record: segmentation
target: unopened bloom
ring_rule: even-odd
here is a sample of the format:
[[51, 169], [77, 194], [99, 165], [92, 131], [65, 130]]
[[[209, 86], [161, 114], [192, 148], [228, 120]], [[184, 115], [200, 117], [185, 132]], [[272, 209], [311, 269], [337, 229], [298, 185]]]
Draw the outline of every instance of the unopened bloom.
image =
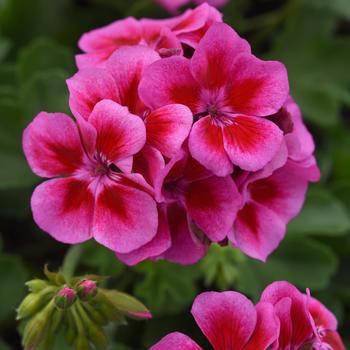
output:
[[73, 305], [74, 302], [76, 301], [77, 295], [76, 291], [74, 289], [67, 287], [62, 287], [57, 293], [54, 300], [55, 300], [55, 305], [60, 309], [64, 309], [68, 308]]
[[93, 237], [100, 243], [116, 251], [126, 253], [150, 241], [156, 233], [158, 223], [156, 205], [152, 197], [152, 190], [141, 175], [131, 172], [133, 157], [144, 145], [147, 138], [143, 121], [137, 116], [130, 114], [127, 109], [109, 100], [103, 100], [95, 106], [87, 121], [81, 118], [78, 125], [69, 117], [60, 113], [40, 113], [24, 131], [23, 146], [27, 159], [32, 169], [37, 175], [45, 177], [59, 177], [40, 184], [34, 191], [31, 202], [34, 219], [41, 228], [58, 240], [67, 243], [77, 243], [85, 241]]
[[83, 280], [83, 281], [79, 283], [76, 289], [77, 289], [77, 293], [79, 297], [80, 300], [86, 301], [90, 300], [96, 296], [97, 292], [98, 291], [96, 282], [91, 280]]
[[197, 120], [193, 125], [189, 138], [189, 149], [192, 156], [204, 166], [218, 176], [225, 176], [232, 173], [234, 164], [247, 171], [256, 171], [264, 167], [277, 153], [283, 140], [283, 133], [277, 125], [264, 117], [277, 112], [282, 106], [288, 95], [289, 88], [287, 74], [285, 68], [281, 63], [273, 61], [262, 61], [252, 55], [249, 44], [238, 36], [236, 32], [226, 24], [218, 23], [212, 26], [203, 37], [190, 60], [183, 57], [172, 57], [157, 61], [146, 68], [139, 90], [140, 95], [145, 104], [152, 109], [168, 104], [179, 103], [189, 107]]

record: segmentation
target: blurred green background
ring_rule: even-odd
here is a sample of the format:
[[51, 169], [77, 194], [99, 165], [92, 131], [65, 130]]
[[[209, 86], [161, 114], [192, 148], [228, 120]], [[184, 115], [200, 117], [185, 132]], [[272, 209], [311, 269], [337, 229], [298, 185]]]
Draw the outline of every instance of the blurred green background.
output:
[[[226, 21], [251, 42], [255, 55], [284, 61], [289, 71], [292, 94], [303, 110], [304, 117], [317, 142], [317, 156], [322, 172], [322, 182], [311, 187], [305, 207], [301, 215], [290, 224], [287, 237], [265, 265], [247, 258], [235, 250], [213, 246], [206, 258], [195, 266], [182, 267], [165, 262], [143, 263], [133, 268], [127, 268], [117, 261], [112, 253], [92, 242], [83, 245], [84, 253], [78, 268], [80, 272], [110, 275], [109, 286], [129, 292], [142, 300], [154, 312], [154, 319], [148, 322], [130, 322], [129, 326], [109, 331], [114, 349], [145, 349], [170, 331], [180, 330], [194, 337], [205, 349], [209, 348], [188, 312], [195, 295], [204, 290], [235, 289], [242, 291], [255, 300], [266, 285], [275, 279], [287, 279], [303, 290], [309, 286], [314, 295], [326, 303], [338, 316], [342, 336], [350, 348], [350, 89], [350, 0], [232, 0], [223, 10]], [[21, 349], [15, 319], [15, 309], [25, 292], [24, 283], [29, 277], [42, 277], [43, 264], [48, 263], [51, 269], [57, 269], [61, 264], [68, 246], [56, 242], [37, 228], [32, 219], [29, 204], [31, 191], [39, 181], [28, 169], [21, 150], [21, 132], [26, 125], [40, 110], [69, 112], [67, 104], [68, 99], [65, 79], [75, 72], [74, 54], [78, 52], [77, 40], [83, 32], [129, 15], [140, 17], [165, 17], [166, 13], [149, 0], [0, 0], [0, 350]], [[67, 348], [57, 343], [57, 350]]]

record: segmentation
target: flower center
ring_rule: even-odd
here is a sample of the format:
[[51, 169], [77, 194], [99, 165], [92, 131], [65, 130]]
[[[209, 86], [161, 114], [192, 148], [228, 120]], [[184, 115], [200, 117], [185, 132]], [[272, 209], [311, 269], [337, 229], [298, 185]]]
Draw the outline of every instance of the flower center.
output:
[[163, 194], [167, 202], [173, 202], [181, 200], [183, 198], [184, 188], [184, 183], [182, 179], [177, 179], [177, 180], [166, 182], [163, 187]]

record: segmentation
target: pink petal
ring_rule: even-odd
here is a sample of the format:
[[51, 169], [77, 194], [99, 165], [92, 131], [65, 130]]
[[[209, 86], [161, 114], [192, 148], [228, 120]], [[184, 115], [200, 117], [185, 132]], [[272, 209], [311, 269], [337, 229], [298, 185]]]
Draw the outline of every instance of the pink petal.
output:
[[241, 204], [241, 197], [232, 179], [229, 177], [212, 177], [198, 181], [192, 182], [187, 188], [185, 194], [185, 205], [191, 218], [196, 224], [212, 241], [219, 242], [225, 238], [232, 227], [237, 212]]
[[117, 182], [108, 181], [102, 185], [97, 195], [93, 228], [93, 236], [99, 243], [119, 253], [129, 253], [143, 246], [151, 241], [157, 233], [158, 219], [156, 204], [150, 195], [134, 187], [121, 185]]
[[162, 107], [151, 112], [149, 116], [147, 116], [145, 120], [147, 137], [147, 143], [155, 147], [165, 156], [169, 158], [173, 157], [180, 149], [184, 141], [187, 137], [191, 129], [193, 117], [191, 111], [186, 106], [175, 104]]
[[151, 186], [154, 186], [156, 180], [159, 175], [160, 171], [162, 171], [165, 165], [164, 159], [159, 151], [153, 147], [146, 144], [141, 151], [134, 156], [133, 172], [140, 173]]
[[126, 254], [122, 254], [118, 253], [116, 254], [119, 259], [125, 263], [129, 265], [135, 265], [140, 262], [146, 259], [157, 257], [169, 248], [171, 244], [171, 240], [170, 235], [167, 218], [166, 210], [166, 206], [159, 206], [158, 209], [158, 220], [159, 218], [157, 234], [150, 242], [143, 246], [131, 252]]
[[260, 118], [241, 115], [234, 117], [234, 121], [231, 125], [223, 127], [223, 137], [224, 147], [233, 164], [240, 166], [243, 170], [256, 171], [264, 167], [267, 163], [273, 159], [280, 147], [283, 140], [283, 133], [275, 124], [267, 120]]
[[292, 299], [288, 297], [284, 297], [278, 301], [275, 305], [275, 313], [279, 320], [280, 326], [279, 336], [273, 348], [274, 350], [281, 349], [289, 348], [293, 346], [292, 341], [293, 324], [293, 320], [291, 319], [291, 315]]
[[131, 17], [114, 22], [101, 28], [95, 29], [84, 34], [80, 39], [78, 45], [84, 52], [91, 53], [99, 52], [104, 54], [104, 58], [106, 59], [118, 48], [125, 45], [136, 45], [141, 39], [141, 32], [139, 22]]
[[111, 53], [107, 51], [95, 51], [97, 52], [79, 54], [75, 55], [75, 61], [76, 65], [78, 68], [78, 70], [83, 70], [96, 67], [103, 68], [106, 61], [109, 57], [110, 57]]
[[199, 87], [193, 78], [190, 69], [190, 63], [186, 58], [182, 57], [174, 56], [175, 57], [165, 58], [154, 63], [145, 69], [144, 74], [139, 87], [139, 93], [141, 98], [146, 105], [152, 109], [156, 109], [165, 105], [174, 104], [181, 104], [189, 107], [194, 114], [198, 111], [200, 96], [200, 92]]
[[237, 218], [235, 222], [233, 234], [229, 236], [230, 240], [243, 251], [243, 252], [252, 257], [264, 261], [275, 250], [285, 235], [286, 227], [285, 223], [272, 211], [265, 207], [255, 202], [249, 202], [237, 213]]
[[191, 60], [191, 70], [193, 75], [200, 85], [205, 88], [211, 90], [218, 89], [224, 86], [234, 78], [231, 73], [233, 64], [232, 63], [236, 56], [243, 53], [250, 54], [250, 47], [247, 41], [240, 38], [236, 32], [229, 26], [223, 23], [216, 23], [207, 32], [200, 42]]
[[322, 339], [323, 344], [327, 344], [328, 346], [328, 347], [324, 347], [319, 350], [329, 349], [329, 348], [329, 345], [331, 350], [346, 350], [345, 345], [344, 345], [340, 336], [337, 332], [333, 331], [329, 331], [331, 332], [326, 332], [326, 334]]
[[309, 301], [308, 308], [311, 315], [314, 321], [316, 326], [321, 328], [324, 329], [335, 331], [337, 328], [337, 320], [333, 313], [326, 308], [323, 304], [314, 298], [310, 298]]
[[211, 119], [209, 116], [202, 118], [194, 124], [189, 137], [189, 149], [192, 156], [194, 158], [205, 167], [218, 176], [226, 176], [233, 172], [233, 166], [231, 161], [227, 155], [224, 146], [224, 142], [221, 128], [212, 123]]
[[265, 350], [277, 340], [279, 333], [279, 321], [275, 314], [274, 307], [270, 304], [261, 302], [256, 305], [257, 317], [257, 324], [254, 332], [248, 343], [244, 348], [244, 350]]
[[205, 2], [206, 1], [209, 5], [217, 7], [220, 7], [225, 5], [230, 1], [228, 0], [195, 0], [195, 4], [196, 3], [200, 4]]
[[207, 248], [203, 243], [202, 244], [190, 229], [186, 211], [175, 203], [168, 206], [168, 219], [171, 235], [172, 244], [170, 249], [163, 254], [164, 259], [180, 264], [194, 264], [206, 254]]
[[41, 184], [34, 190], [31, 201], [31, 205], [34, 219], [37, 224], [43, 231], [47, 232], [58, 241], [66, 243], [75, 244], [86, 241], [91, 238], [91, 225], [93, 217], [94, 203], [94, 194], [96, 184], [90, 182], [85, 179], [81, 179], [70, 177], [50, 180], [46, 181]]
[[181, 333], [175, 332], [169, 334], [161, 339], [158, 343], [152, 346], [149, 350], [202, 350], [202, 348], [197, 345], [192, 339]]
[[110, 100], [103, 100], [96, 105], [88, 120], [97, 130], [97, 134], [96, 149], [104, 155], [109, 161], [114, 162], [128, 157], [140, 151], [144, 145], [146, 140], [146, 133], [143, 121], [137, 116], [130, 114], [127, 108], [120, 105]]
[[[173, 52], [180, 56], [183, 54], [183, 50], [181, 44], [179, 40], [173, 31], [166, 27], [162, 27], [160, 31], [159, 36], [156, 41], [155, 44], [155, 48], [159, 53], [164, 52]], [[161, 55], [163, 57], [169, 57], [173, 55], [166, 56], [162, 55]]]
[[282, 328], [284, 326], [283, 322], [292, 322], [292, 335], [290, 344], [297, 348], [304, 344], [308, 340], [312, 337], [313, 333], [312, 325], [309, 318], [307, 308], [306, 297], [295, 288], [292, 284], [282, 281], [276, 282], [269, 285], [263, 292], [260, 300], [264, 302], [268, 302], [274, 305], [281, 301], [284, 298], [290, 298], [291, 300], [290, 316], [285, 321], [280, 318]]
[[285, 138], [288, 148], [289, 157], [294, 160], [298, 161], [307, 158], [313, 154], [315, 146], [312, 136], [308, 130], [303, 122], [300, 110], [297, 104], [290, 97], [283, 107], [290, 115], [293, 123], [293, 129], [291, 133], [285, 135]]
[[40, 112], [27, 127], [24, 131], [23, 136], [23, 149], [28, 162], [33, 172], [42, 177], [50, 177], [62, 175], [69, 175], [73, 173], [82, 166], [84, 157], [84, 151], [81, 142], [78, 129], [76, 125], [71, 118], [64, 114], [60, 113], [52, 113]]
[[131, 113], [134, 113], [139, 115], [143, 113], [145, 108], [138, 94], [138, 88], [141, 77], [145, 68], [152, 63], [160, 59], [160, 56], [153, 50], [145, 46], [127, 46], [122, 48], [121, 48], [114, 53], [106, 63], [106, 68], [114, 79], [116, 83], [118, 93], [120, 100], [120, 104], [128, 107]]
[[82, 70], [75, 74], [74, 76], [67, 80], [67, 83], [70, 95], [69, 100], [69, 104], [72, 111], [75, 116], [80, 116], [87, 119], [98, 102], [104, 99], [109, 99], [118, 102], [120, 101], [117, 91], [117, 86], [113, 78], [106, 70], [99, 68], [91, 68]]
[[205, 292], [196, 297], [191, 311], [197, 323], [212, 345], [215, 350], [225, 350], [229, 349], [242, 350], [248, 342], [256, 326], [257, 316], [255, 308], [251, 301], [241, 294], [236, 292]]
[[231, 83], [226, 87], [227, 99], [226, 104], [237, 113], [259, 116], [265, 116], [274, 114], [280, 109], [288, 97], [289, 87], [287, 72], [283, 64], [276, 61], [264, 61], [259, 59], [252, 55], [242, 54], [235, 60], [229, 82]]
[[[255, 181], [248, 185], [250, 196], [253, 200], [263, 205], [274, 212], [286, 223], [298, 214], [300, 211], [304, 202], [307, 189], [307, 181], [303, 177], [299, 175], [300, 169], [297, 164], [290, 160], [282, 168], [278, 169], [269, 177]], [[302, 167], [300, 172], [303, 172]]]

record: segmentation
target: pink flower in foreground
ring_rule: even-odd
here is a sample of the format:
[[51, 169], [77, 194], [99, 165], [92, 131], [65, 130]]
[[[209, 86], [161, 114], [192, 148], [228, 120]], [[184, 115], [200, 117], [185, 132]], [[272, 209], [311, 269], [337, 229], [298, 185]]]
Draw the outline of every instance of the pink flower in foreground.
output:
[[209, 5], [217, 7], [221, 7], [225, 5], [230, 1], [228, 0], [192, 0], [194, 1], [188, 0], [154, 0], [168, 11], [168, 12], [176, 14], [179, 10], [182, 7], [191, 3], [192, 2], [196, 4], [208, 3]]
[[[192, 313], [198, 325], [215, 350], [265, 350], [269, 349], [276, 350], [344, 350], [345, 348], [336, 330], [337, 324], [335, 316], [319, 302], [298, 291], [294, 286], [287, 282], [274, 282], [266, 288], [262, 295], [260, 302], [255, 306], [242, 294], [234, 292], [206, 292], [199, 295], [195, 300], [192, 307]], [[150, 350], [199, 350], [203, 349], [187, 336], [181, 333], [175, 332], [166, 336], [159, 342], [150, 348]], [[314, 324], [318, 325], [316, 334]]]
[[274, 305], [275, 313], [279, 320], [280, 326], [279, 337], [271, 348], [274, 350], [304, 349], [327, 350], [343, 350], [345, 348], [336, 330], [337, 326], [336, 320], [333, 314], [328, 310], [321, 303], [298, 291], [294, 286], [287, 282], [274, 282], [266, 288], [262, 294], [260, 301]]
[[192, 156], [216, 175], [225, 176], [232, 173], [234, 164], [247, 171], [256, 171], [264, 167], [276, 154], [280, 148], [283, 138], [282, 132], [276, 124], [263, 117], [276, 113], [287, 99], [289, 88], [286, 70], [281, 63], [272, 61], [262, 61], [251, 54], [249, 44], [238, 36], [229, 25], [218, 23], [212, 26], [201, 40], [191, 60], [181, 57], [172, 57], [157, 61], [146, 68], [139, 89], [140, 97], [147, 106], [153, 109], [169, 104], [176, 103], [183, 104], [189, 107], [197, 120], [193, 126], [189, 138], [189, 149]]
[[222, 15], [214, 8], [205, 3], [193, 10], [189, 10], [177, 17], [162, 20], [146, 19], [137, 20], [131, 17], [121, 20], [116, 21], [104, 27], [96, 29], [84, 34], [79, 41], [79, 47], [84, 53], [76, 56], [76, 62], [79, 69], [94, 66], [103, 65], [108, 58], [118, 49], [123, 46], [132, 45], [142, 45], [147, 46], [160, 53], [167, 53], [167, 49], [176, 49], [172, 54], [178, 54], [182, 52], [182, 43], [195, 47], [199, 40], [205, 33], [209, 26], [216, 22], [222, 21]]
[[158, 222], [156, 204], [152, 196], [152, 189], [141, 175], [131, 172], [134, 154], [141, 150], [146, 140], [146, 133], [143, 121], [137, 116], [130, 114], [127, 109], [109, 100], [103, 100], [95, 106], [87, 121], [79, 117], [78, 125], [69, 117], [61, 113], [40, 113], [23, 132], [23, 148], [28, 161], [33, 171], [41, 177], [57, 177], [42, 183], [34, 191], [31, 202], [34, 219], [39, 226], [59, 241], [73, 244], [85, 241], [93, 237], [100, 243], [115, 251], [126, 253], [144, 245], [156, 235]]

